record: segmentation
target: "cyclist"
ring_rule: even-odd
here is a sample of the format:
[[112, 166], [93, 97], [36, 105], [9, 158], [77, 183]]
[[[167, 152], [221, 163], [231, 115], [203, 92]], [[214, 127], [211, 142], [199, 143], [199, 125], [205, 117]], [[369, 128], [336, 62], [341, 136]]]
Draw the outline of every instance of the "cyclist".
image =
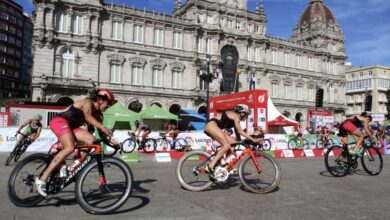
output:
[[376, 138], [379, 143], [380, 141], [381, 146], [384, 146], [384, 141], [386, 137], [386, 132], [384, 126], [380, 126], [379, 124], [378, 130], [375, 135]]
[[134, 125], [135, 125], [135, 129], [136, 137], [137, 135], [138, 137], [143, 130], [142, 138], [142, 142], [140, 143], [144, 143], [144, 142], [148, 136], [151, 132], [151, 130], [147, 124], [143, 123], [138, 120], [135, 120]]
[[323, 142], [324, 146], [326, 142], [327, 144], [329, 139], [330, 134], [330, 130], [326, 127], [328, 126], [323, 126], [320, 133], [320, 138], [323, 139]]
[[299, 124], [295, 126], [294, 125], [293, 132], [294, 137], [298, 139], [300, 143], [300, 144], [302, 148], [303, 140], [303, 133], [301, 129], [301, 125]]
[[25, 127], [27, 128], [21, 134], [23, 135], [17, 140], [16, 147], [20, 142], [25, 136], [29, 135], [30, 137], [31, 142], [33, 142], [39, 137], [42, 130], [42, 126], [41, 122], [42, 118], [42, 115], [37, 113], [38, 114], [35, 114], [33, 118], [27, 120], [17, 129], [16, 134], [19, 134], [21, 130]]
[[241, 135], [250, 140], [254, 142], [258, 142], [261, 140], [251, 137], [248, 133], [244, 132], [240, 125], [240, 121], [246, 120], [251, 113], [251, 111], [247, 105], [243, 104], [239, 104], [235, 106], [234, 110], [228, 110], [218, 113], [216, 117], [209, 120], [206, 124], [204, 130], [205, 134], [216, 140], [221, 146], [221, 148], [212, 161], [206, 166], [205, 170], [209, 175], [210, 179], [214, 180], [214, 168], [221, 159], [226, 152], [228, 155], [232, 152], [231, 144], [237, 142], [233, 138], [229, 137], [227, 133], [222, 130], [225, 129], [234, 128], [237, 140], [240, 141], [241, 137], [239, 136]]
[[265, 135], [263, 130], [261, 126], [254, 125], [253, 135], [252, 133], [251, 137], [260, 139], [259, 143], [262, 145], [263, 143], [264, 145], [264, 137]]
[[346, 133], [346, 135], [351, 134], [354, 138], [356, 141], [356, 145], [353, 152], [350, 152], [357, 155], [358, 156], [362, 156], [361, 151], [361, 145], [364, 139], [364, 134], [361, 129], [364, 129], [366, 135], [372, 136], [373, 134], [369, 127], [369, 123], [371, 122], [372, 118], [371, 116], [366, 113], [368, 112], [362, 112], [360, 116], [355, 116], [351, 118], [347, 119], [343, 122], [341, 123], [340, 128], [340, 132], [341, 134]]
[[66, 157], [74, 151], [76, 140], [84, 143], [91, 144], [96, 138], [89, 132], [80, 127], [85, 124], [90, 127], [91, 126], [95, 127], [110, 138], [113, 132], [102, 124], [102, 112], [104, 111], [115, 102], [114, 96], [110, 90], [101, 88], [97, 90], [93, 97], [83, 99], [76, 102], [70, 106], [63, 112], [51, 120], [50, 124], [50, 128], [59, 140], [63, 148], [53, 159], [47, 168], [46, 168], [41, 176], [36, 178], [35, 182], [38, 192], [45, 197], [47, 196], [46, 189], [46, 181], [53, 171], [57, 168], [59, 164], [62, 164]]

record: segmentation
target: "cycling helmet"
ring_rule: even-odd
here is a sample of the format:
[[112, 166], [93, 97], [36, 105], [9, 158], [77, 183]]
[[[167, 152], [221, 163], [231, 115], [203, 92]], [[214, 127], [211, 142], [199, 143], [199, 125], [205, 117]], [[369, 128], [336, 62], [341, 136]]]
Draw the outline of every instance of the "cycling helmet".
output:
[[235, 106], [235, 112], [240, 113], [244, 113], [248, 115], [252, 114], [251, 113], [251, 111], [247, 105], [243, 104], [239, 104]]
[[42, 115], [38, 113], [34, 115], [33, 119], [39, 121], [41, 121], [43, 117], [42, 116]]
[[113, 93], [108, 89], [104, 88], [100, 88], [99, 90], [98, 88], [97, 95], [101, 97], [102, 97], [105, 101], [106, 99], [111, 106], [114, 102], [115, 100]]

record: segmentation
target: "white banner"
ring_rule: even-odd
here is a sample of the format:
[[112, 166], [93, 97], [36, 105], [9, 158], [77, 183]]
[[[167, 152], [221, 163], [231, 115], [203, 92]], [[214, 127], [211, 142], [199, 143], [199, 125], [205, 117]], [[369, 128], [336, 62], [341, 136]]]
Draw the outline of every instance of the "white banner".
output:
[[[210, 149], [212, 145], [212, 139], [203, 132], [189, 132], [187, 133], [180, 133], [178, 137], [181, 138], [185, 138], [188, 142], [192, 149]], [[39, 138], [33, 143], [29, 147], [27, 151], [41, 151], [45, 152], [49, 150], [50, 146], [57, 141], [57, 137], [52, 132], [50, 129], [43, 129]], [[16, 143], [16, 139], [15, 134], [18, 127], [9, 127], [7, 128], [0, 128], [0, 152], [7, 152], [12, 151]], [[272, 146], [271, 150], [280, 149], [287, 149], [287, 136], [282, 134], [281, 135], [275, 134], [266, 134], [266, 138], [270, 139]], [[122, 142], [129, 137], [127, 131], [115, 131], [113, 138], [118, 141]], [[159, 132], [152, 132], [148, 137], [155, 138], [159, 137]]]

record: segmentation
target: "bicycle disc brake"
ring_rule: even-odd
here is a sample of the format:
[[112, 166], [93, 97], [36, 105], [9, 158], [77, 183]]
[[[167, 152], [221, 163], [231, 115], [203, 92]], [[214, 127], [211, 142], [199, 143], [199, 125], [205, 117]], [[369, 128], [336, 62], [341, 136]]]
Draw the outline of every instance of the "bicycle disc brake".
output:
[[219, 182], [222, 182], [227, 180], [230, 174], [228, 170], [226, 168], [219, 166], [218, 165], [215, 169], [214, 174], [215, 179]]

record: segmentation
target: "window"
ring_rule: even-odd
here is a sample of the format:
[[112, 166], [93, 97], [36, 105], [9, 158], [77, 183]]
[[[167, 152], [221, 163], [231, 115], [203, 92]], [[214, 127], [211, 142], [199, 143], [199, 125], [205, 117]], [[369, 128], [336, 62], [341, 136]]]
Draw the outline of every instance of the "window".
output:
[[284, 66], [289, 66], [289, 61], [290, 63], [289, 58], [289, 53], [284, 53]]
[[236, 29], [239, 30], [241, 29], [241, 23], [240, 22], [236, 22]]
[[308, 93], [308, 100], [310, 101], [314, 101], [315, 94], [314, 87], [312, 87], [307, 90], [309, 90]]
[[299, 68], [299, 70], [302, 66], [302, 56], [301, 55], [297, 55], [297, 68]]
[[8, 29], [8, 25], [2, 22], [0, 22], [0, 30], [4, 30], [7, 31]]
[[123, 39], [122, 38], [122, 29], [123, 25], [122, 23], [117, 21], [113, 21], [112, 24], [112, 39], [119, 40]]
[[142, 77], [143, 71], [141, 67], [139, 66], [133, 66], [132, 69], [132, 84], [135, 85], [141, 85], [142, 83]]
[[303, 87], [302, 86], [298, 86], [297, 89], [297, 98], [298, 100], [302, 100], [303, 98]]
[[113, 83], [120, 83], [121, 81], [121, 65], [117, 63], [111, 63], [110, 66], [110, 82]]
[[291, 85], [289, 85], [285, 84], [285, 94], [284, 95], [285, 99], [290, 99], [290, 94], [292, 93], [291, 89]]
[[271, 63], [273, 64], [277, 64], [277, 51], [273, 50], [272, 51], [272, 59]]
[[1, 14], [1, 18], [7, 20], [8, 20], [8, 16], [9, 17], [7, 13], [3, 12]]
[[143, 26], [139, 25], [135, 25], [134, 28], [133, 37], [133, 41], [136, 43], [143, 43], [143, 34], [144, 36]]
[[0, 45], [0, 52], [7, 52], [7, 47], [4, 45]]
[[212, 39], [211, 38], [207, 38], [206, 46], [206, 50], [207, 54], [212, 54], [212, 45], [213, 47], [212, 43]]
[[182, 49], [182, 33], [180, 32], [174, 32], [173, 37], [173, 48], [178, 49]]
[[172, 87], [178, 89], [182, 88], [182, 72], [177, 70], [174, 70], [172, 74]]
[[164, 30], [160, 29], [155, 29], [154, 34], [154, 45], [157, 46], [163, 46], [164, 36]]
[[67, 49], [62, 55], [62, 77], [67, 78], [72, 78], [74, 75], [75, 70], [74, 61], [74, 54], [72, 50], [71, 49]]
[[212, 24], [213, 23], [212, 20], [212, 16], [211, 15], [207, 15], [207, 22], [208, 24]]
[[73, 24], [73, 33], [76, 34], [82, 34], [83, 23], [83, 19], [82, 16], [77, 15], [74, 17]]
[[12, 44], [15, 44], [15, 38], [13, 37], [8, 37], [8, 42]]
[[163, 73], [162, 69], [160, 69], [154, 68], [153, 70], [152, 85], [156, 87], [162, 87], [163, 85]]
[[332, 74], [336, 74], [337, 72], [337, 65], [336, 67], [337, 64], [336, 63], [332, 63]]
[[255, 50], [255, 60], [256, 62], [260, 62], [261, 61], [260, 56], [260, 48], [256, 47]]
[[253, 49], [249, 46], [247, 46], [247, 57], [248, 61], [252, 61], [253, 59]]
[[66, 33], [67, 31], [68, 17], [69, 16], [63, 13], [59, 13], [61, 14], [58, 14], [57, 26], [57, 30], [60, 32], [64, 32]]
[[228, 20], [228, 28], [233, 28], [233, 21], [232, 20]]
[[17, 46], [21, 47], [21, 41], [20, 40], [16, 40], [16, 43], [15, 43]]
[[369, 70], [368, 73], [370, 77], [372, 74], [372, 70]]
[[0, 34], [0, 40], [3, 41], [7, 41], [7, 35], [3, 34]]
[[16, 17], [12, 16], [9, 16], [9, 21], [12, 23], [17, 24], [17, 20]]
[[205, 47], [205, 39], [202, 37], [198, 37], [198, 52], [200, 53], [204, 53]]
[[277, 98], [278, 94], [277, 92], [278, 90], [278, 84], [274, 83], [270, 84], [272, 85], [271, 93], [271, 97], [273, 98]]
[[16, 29], [15, 28], [11, 26], [9, 29], [9, 32], [13, 34], [16, 34]]
[[314, 59], [311, 57], [309, 57], [308, 60], [308, 69], [310, 70], [314, 70]]

